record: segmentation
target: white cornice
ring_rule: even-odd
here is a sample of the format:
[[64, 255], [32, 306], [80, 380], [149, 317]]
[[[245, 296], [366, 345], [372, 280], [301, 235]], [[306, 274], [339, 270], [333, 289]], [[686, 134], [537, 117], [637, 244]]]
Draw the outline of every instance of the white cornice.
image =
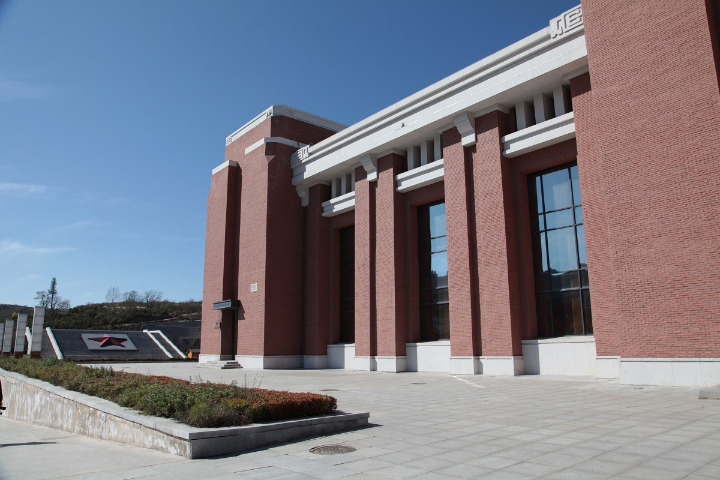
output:
[[231, 134], [226, 139], [226, 146], [230, 144], [254, 128], [268, 118], [272, 116], [285, 116], [297, 119], [306, 123], [318, 126], [337, 132], [347, 127], [346, 126], [336, 122], [296, 109], [283, 105], [273, 105], [251, 120]]
[[444, 180], [444, 160], [440, 159], [422, 166], [397, 175], [395, 177], [397, 184], [396, 190], [402, 193], [410, 191], [435, 183], [439, 182]]
[[553, 20], [550, 24], [571, 26], [552, 37], [550, 26], [442, 80], [316, 144], [303, 149], [302, 155], [293, 155], [294, 184], [302, 183], [325, 176], [348, 163], [355, 162], [365, 154], [376, 154], [391, 148], [404, 148], [427, 133], [452, 123], [454, 117], [465, 111], [474, 117], [480, 112], [499, 107], [504, 108], [527, 95], [531, 96], [562, 82], [562, 76], [586, 65], [587, 58], [582, 17], [568, 15], [574, 9]]
[[503, 155], [508, 158], [511, 158], [543, 148], [575, 137], [575, 132], [574, 113], [571, 112], [552, 119], [507, 135], [502, 137], [503, 147]]
[[244, 150], [246, 155], [258, 148], [268, 143], [278, 143], [290, 146], [296, 148], [301, 148], [306, 146], [306, 144], [292, 140], [282, 137], [266, 137], [259, 140], [251, 145]]
[[322, 204], [323, 208], [323, 213], [321, 214], [325, 217], [331, 217], [355, 209], [355, 192], [353, 191], [327, 201]]
[[236, 161], [232, 160], [228, 160], [222, 164], [212, 170], [212, 175], [214, 175], [222, 170], [231, 166], [233, 167], [237, 167], [238, 163]]

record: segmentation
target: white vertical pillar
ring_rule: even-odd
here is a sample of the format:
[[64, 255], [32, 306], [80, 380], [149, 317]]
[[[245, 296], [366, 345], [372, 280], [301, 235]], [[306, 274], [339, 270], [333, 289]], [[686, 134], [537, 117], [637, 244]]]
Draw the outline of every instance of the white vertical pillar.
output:
[[20, 313], [17, 320], [15, 340], [14, 351], [16, 355], [21, 355], [25, 353], [25, 331], [27, 323], [27, 314]]
[[42, 347], [42, 340], [45, 311], [45, 307], [36, 306], [34, 309], [30, 343], [28, 347], [28, 353], [32, 356], [33, 354], [40, 355]]
[[563, 85], [553, 88], [553, 97], [555, 113], [556, 116], [559, 116], [569, 112], [571, 106], [570, 93], [568, 88]]
[[346, 175], [342, 175], [340, 179], [340, 195], [346, 194], [348, 191], [348, 176]]
[[407, 162], [408, 170], [411, 170], [420, 166], [420, 146], [414, 146], [407, 149]]
[[516, 117], [517, 129], [520, 130], [531, 126], [535, 123], [534, 120], [533, 103], [527, 101], [523, 102], [520, 102], [515, 105]]
[[0, 352], [2, 352], [2, 348], [4, 344], [4, 337], [5, 323], [0, 323]]
[[335, 198], [335, 197], [339, 196], [338, 188], [337, 179], [333, 179], [331, 183], [331, 198]]
[[425, 140], [420, 145], [420, 165], [425, 165], [433, 161], [434, 147], [433, 149], [432, 141]]
[[350, 176], [350, 191], [355, 191], [355, 171], [354, 167], [351, 171]]
[[10, 354], [12, 351], [13, 333], [15, 324], [15, 320], [9, 319], [11, 320], [6, 320], [5, 325], [5, 329], [3, 338], [3, 342], [2, 353], [5, 354]]
[[441, 139], [442, 137], [440, 133], [437, 133], [434, 138], [434, 144], [433, 142], [434, 150], [434, 160], [438, 160], [442, 158], [443, 157], [442, 150], [442, 143]]
[[553, 102], [551, 98], [547, 95], [543, 94], [539, 94], [534, 97], [533, 102], [535, 118], [535, 124], [540, 123], [550, 119], [554, 117], [553, 106]]

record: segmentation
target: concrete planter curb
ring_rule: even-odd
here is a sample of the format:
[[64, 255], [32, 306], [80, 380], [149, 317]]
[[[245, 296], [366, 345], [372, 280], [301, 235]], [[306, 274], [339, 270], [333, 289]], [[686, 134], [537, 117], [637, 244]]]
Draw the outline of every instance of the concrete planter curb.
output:
[[191, 427], [169, 419], [147, 416], [109, 401], [76, 392], [69, 391], [42, 381], [0, 369], [0, 375], [6, 408], [5, 414], [9, 418], [93, 437], [161, 451], [193, 459], [232, 454], [309, 437], [321, 436], [368, 426], [369, 413], [339, 413], [322, 417], [316, 417], [238, 427], [212, 428]]

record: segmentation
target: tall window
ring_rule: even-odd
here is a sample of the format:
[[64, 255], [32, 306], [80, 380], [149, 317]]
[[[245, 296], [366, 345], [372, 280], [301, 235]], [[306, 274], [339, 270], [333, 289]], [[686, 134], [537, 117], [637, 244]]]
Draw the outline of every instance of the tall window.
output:
[[350, 226], [339, 230], [340, 246], [339, 252], [340, 280], [340, 343], [354, 343], [355, 306], [354, 261], [355, 254], [354, 251], [355, 235], [354, 226]]
[[530, 178], [532, 231], [534, 251], [536, 297], [538, 320], [538, 333], [540, 337], [592, 334], [592, 322], [583, 219], [577, 165], [574, 164], [538, 174]]
[[437, 203], [418, 207], [419, 266], [420, 284], [420, 341], [450, 339], [448, 289], [448, 274], [446, 224], [445, 203]]

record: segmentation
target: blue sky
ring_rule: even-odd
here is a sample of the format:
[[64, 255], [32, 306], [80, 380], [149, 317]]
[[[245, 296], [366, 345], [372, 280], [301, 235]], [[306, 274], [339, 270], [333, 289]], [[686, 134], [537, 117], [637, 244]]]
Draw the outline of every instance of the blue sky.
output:
[[0, 0], [0, 303], [34, 304], [35, 291], [48, 289], [51, 277], [57, 277], [59, 293], [74, 305], [104, 301], [107, 289], [116, 285], [122, 291], [160, 289], [169, 300], [202, 299], [205, 217], [211, 170], [223, 161], [226, 136], [272, 104], [284, 104], [349, 125], [546, 26], [551, 18], [578, 4], [580, 0], [524, 1], [337, 1], [37, 0]]

